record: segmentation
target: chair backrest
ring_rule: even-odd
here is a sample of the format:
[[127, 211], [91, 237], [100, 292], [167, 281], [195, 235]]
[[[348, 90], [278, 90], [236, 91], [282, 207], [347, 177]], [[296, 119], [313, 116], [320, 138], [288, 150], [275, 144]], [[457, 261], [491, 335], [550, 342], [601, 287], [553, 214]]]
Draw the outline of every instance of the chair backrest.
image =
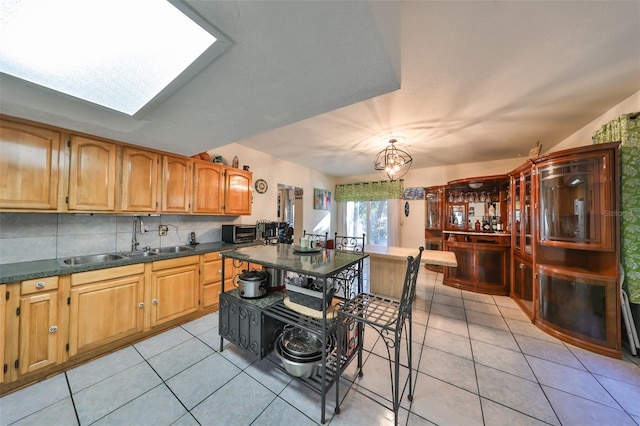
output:
[[328, 231], [323, 234], [319, 234], [307, 233], [305, 229], [303, 232], [303, 236], [315, 240], [317, 245], [321, 247], [326, 247], [328, 236]]
[[361, 237], [341, 236], [335, 233], [334, 242], [334, 249], [338, 251], [351, 251], [355, 252], [364, 253], [365, 240], [366, 234], [363, 233]]
[[410, 256], [407, 259], [407, 266], [404, 283], [400, 304], [399, 320], [404, 321], [410, 313], [413, 300], [415, 296], [417, 278], [420, 270], [421, 257], [425, 247], [419, 247], [419, 252], [416, 257]]

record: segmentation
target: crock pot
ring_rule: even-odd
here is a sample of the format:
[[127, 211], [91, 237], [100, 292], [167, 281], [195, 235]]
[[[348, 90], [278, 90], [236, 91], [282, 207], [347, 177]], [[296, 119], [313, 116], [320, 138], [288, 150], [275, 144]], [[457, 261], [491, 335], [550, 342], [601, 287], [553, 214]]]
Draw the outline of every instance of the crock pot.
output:
[[266, 295], [266, 290], [268, 285], [267, 280], [267, 275], [265, 272], [256, 270], [245, 270], [240, 274], [239, 274], [237, 279], [239, 291], [239, 295], [244, 298], [258, 298]]

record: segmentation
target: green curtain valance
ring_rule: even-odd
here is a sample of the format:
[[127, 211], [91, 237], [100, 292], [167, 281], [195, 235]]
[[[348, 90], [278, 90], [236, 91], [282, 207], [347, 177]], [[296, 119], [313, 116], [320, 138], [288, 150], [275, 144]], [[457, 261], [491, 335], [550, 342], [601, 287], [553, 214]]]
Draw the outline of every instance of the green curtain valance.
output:
[[370, 201], [392, 199], [402, 199], [403, 195], [403, 180], [397, 180], [392, 182], [388, 181], [360, 182], [360, 183], [336, 185], [335, 198], [336, 202], [351, 201]]

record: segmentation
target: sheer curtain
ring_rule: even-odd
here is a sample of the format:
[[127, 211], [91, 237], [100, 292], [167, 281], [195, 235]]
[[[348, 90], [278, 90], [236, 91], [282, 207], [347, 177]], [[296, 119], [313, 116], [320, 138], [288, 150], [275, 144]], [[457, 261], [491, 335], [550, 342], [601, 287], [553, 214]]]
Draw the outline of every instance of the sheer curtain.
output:
[[401, 212], [402, 206], [402, 199], [388, 199], [387, 202], [388, 225], [387, 228], [387, 246], [401, 246], [400, 235]]

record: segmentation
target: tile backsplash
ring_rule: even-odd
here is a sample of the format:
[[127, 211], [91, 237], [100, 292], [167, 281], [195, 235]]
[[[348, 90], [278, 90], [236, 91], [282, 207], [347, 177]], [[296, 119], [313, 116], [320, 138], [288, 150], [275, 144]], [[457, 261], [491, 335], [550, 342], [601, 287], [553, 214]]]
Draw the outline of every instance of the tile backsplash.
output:
[[[81, 255], [106, 253], [131, 250], [134, 215], [76, 214], [32, 213], [0, 213], [0, 264], [67, 257]], [[240, 218], [212, 216], [170, 215], [148, 216], [140, 215], [147, 231], [141, 234], [138, 227], [138, 236], [139, 248], [149, 246], [153, 248], [188, 244], [190, 233], [195, 232], [198, 241], [204, 243], [221, 241], [221, 224], [240, 223]], [[166, 236], [159, 236], [158, 229], [159, 224], [168, 225], [168, 232]]]

